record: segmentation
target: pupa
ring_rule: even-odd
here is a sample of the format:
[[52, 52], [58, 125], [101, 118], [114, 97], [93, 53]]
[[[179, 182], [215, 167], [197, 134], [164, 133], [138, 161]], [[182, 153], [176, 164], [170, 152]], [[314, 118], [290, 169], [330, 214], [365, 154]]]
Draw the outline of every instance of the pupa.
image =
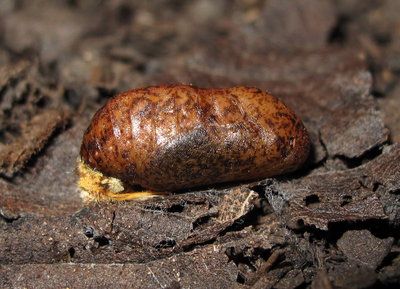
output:
[[256, 180], [291, 172], [297, 169], [305, 162], [310, 150], [310, 141], [307, 131], [300, 118], [279, 99], [258, 88], [240, 86], [229, 88], [206, 89], [185, 85], [162, 85], [131, 90], [117, 95], [108, 100], [106, 104], [95, 113], [83, 137], [78, 166], [79, 184], [83, 199], [88, 201], [99, 200], [124, 200], [145, 198], [160, 194], [231, 182], [238, 182]]

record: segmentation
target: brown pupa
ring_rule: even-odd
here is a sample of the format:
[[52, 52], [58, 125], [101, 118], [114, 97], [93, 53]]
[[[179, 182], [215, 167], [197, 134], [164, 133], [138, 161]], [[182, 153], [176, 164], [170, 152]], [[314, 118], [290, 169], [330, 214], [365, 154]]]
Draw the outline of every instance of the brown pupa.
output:
[[[78, 171], [80, 176], [79, 185], [82, 191], [82, 197], [87, 200], [120, 200], [133, 199], [151, 196], [161, 193], [214, 185], [219, 183], [257, 180], [296, 170], [301, 166], [308, 156], [310, 145], [308, 134], [300, 118], [278, 99], [262, 90], [250, 87], [240, 87], [213, 89], [203, 89], [185, 85], [165, 85], [132, 90], [113, 97], [95, 114], [83, 138]], [[136, 190], [139, 186], [146, 191]]]

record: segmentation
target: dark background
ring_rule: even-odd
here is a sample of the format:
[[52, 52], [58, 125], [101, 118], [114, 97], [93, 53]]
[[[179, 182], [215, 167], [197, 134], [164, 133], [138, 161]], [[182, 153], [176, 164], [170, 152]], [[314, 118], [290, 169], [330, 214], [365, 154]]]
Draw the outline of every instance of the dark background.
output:
[[[397, 288], [400, 283], [400, 249], [399, 238], [400, 210], [400, 116], [400, 0], [255, 0], [219, 1], [205, 0], [109, 1], [93, 0], [23, 1], [1, 0], [0, 9], [0, 288], [11, 288], [230, 288]], [[255, 86], [264, 89], [281, 98], [302, 118], [309, 131], [313, 146], [308, 163], [297, 173], [248, 184], [237, 184], [178, 194], [139, 202], [83, 204], [77, 189], [75, 168], [82, 136], [94, 112], [112, 95], [129, 89], [167, 83], [185, 83], [202, 87]]]

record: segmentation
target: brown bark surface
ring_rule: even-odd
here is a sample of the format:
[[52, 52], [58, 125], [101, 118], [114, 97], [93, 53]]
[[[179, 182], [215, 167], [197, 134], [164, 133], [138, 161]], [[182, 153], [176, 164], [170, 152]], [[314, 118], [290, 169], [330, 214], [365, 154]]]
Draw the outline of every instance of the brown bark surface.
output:
[[[400, 283], [400, 127], [398, 119], [400, 104], [400, 38], [399, 1], [290, 0], [192, 1], [73, 1], [1, 1], [0, 8], [0, 288], [369, 288], [397, 288]], [[93, 114], [114, 94], [135, 88], [163, 84], [192, 84], [199, 87], [214, 88], [245, 85], [259, 87], [280, 98], [301, 117], [310, 134], [312, 151], [306, 165], [296, 172], [252, 183], [240, 182], [187, 191], [137, 202], [84, 204], [79, 197], [75, 169], [83, 134]]]

